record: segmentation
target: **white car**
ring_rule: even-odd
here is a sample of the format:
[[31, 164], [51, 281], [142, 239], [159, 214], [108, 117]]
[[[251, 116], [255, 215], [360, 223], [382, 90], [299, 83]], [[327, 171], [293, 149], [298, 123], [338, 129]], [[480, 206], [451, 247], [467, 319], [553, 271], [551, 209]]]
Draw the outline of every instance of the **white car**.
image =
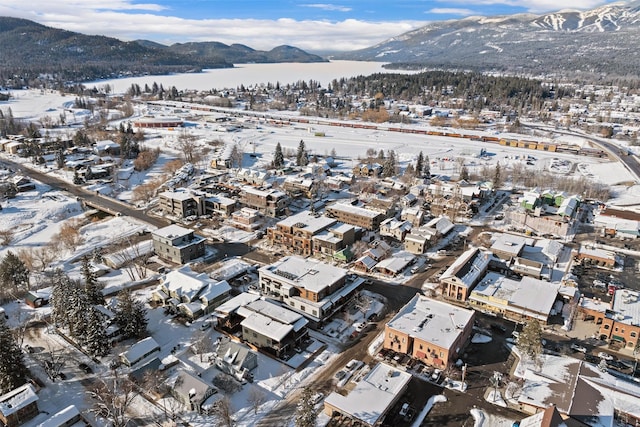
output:
[[353, 358], [345, 367], [346, 369], [351, 372], [354, 372], [360, 368], [364, 363], [361, 361], [354, 359]]
[[599, 352], [597, 356], [602, 359], [605, 360], [609, 361], [614, 360], [614, 356], [611, 355], [605, 352]]
[[572, 350], [586, 354], [587, 353], [587, 349], [583, 346], [577, 345], [579, 344], [572, 343], [570, 347]]

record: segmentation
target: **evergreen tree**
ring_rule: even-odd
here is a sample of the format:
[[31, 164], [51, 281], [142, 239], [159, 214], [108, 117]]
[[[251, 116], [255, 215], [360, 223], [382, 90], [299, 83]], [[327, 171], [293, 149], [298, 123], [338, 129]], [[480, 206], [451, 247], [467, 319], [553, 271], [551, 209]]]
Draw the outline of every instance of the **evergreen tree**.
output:
[[383, 165], [382, 175], [385, 177], [390, 177], [395, 175], [396, 164], [395, 155], [394, 151], [389, 149], [387, 157], [384, 162]]
[[413, 164], [409, 163], [406, 168], [403, 176], [410, 178], [413, 178], [415, 174], [415, 170]]
[[274, 155], [273, 166], [276, 169], [280, 169], [284, 167], [284, 157], [281, 145], [278, 141], [275, 151]]
[[103, 305], [105, 301], [102, 291], [103, 287], [98, 281], [96, 276], [91, 266], [90, 261], [88, 256], [84, 256], [82, 259], [81, 273], [84, 279], [84, 292], [85, 292], [89, 303], [95, 305]]
[[299, 166], [306, 166], [308, 163], [308, 154], [306, 150], [305, 144], [303, 140], [300, 140], [296, 160], [296, 164]]
[[424, 165], [424, 156], [422, 151], [420, 151], [416, 163], [415, 170], [418, 174], [422, 174], [423, 169]]
[[29, 287], [29, 272], [27, 268], [17, 255], [10, 251], [9, 250], [0, 262], [0, 294], [7, 293], [17, 293], [27, 291]]
[[69, 303], [68, 296], [70, 293], [71, 282], [68, 276], [58, 269], [54, 274], [52, 282], [53, 282], [51, 295], [50, 298], [50, 303], [52, 311], [51, 316], [53, 324], [57, 327], [66, 327], [69, 322]]
[[64, 150], [61, 146], [56, 152], [56, 164], [59, 169], [60, 169], [64, 168], [66, 160], [65, 157]]
[[15, 339], [15, 338], [4, 317], [0, 317], [0, 395], [7, 393], [20, 386], [25, 383], [28, 372], [23, 359], [23, 354]]
[[67, 314], [68, 322], [67, 327], [69, 331], [69, 335], [76, 340], [79, 344], [84, 345], [88, 327], [87, 318], [87, 314], [92, 306], [89, 302], [83, 288], [82, 288], [78, 282], [70, 281], [68, 300]]
[[316, 427], [317, 414], [312, 400], [313, 392], [309, 387], [305, 387], [302, 392], [295, 414], [295, 427]]
[[431, 177], [430, 166], [430, 160], [428, 155], [424, 157], [424, 160], [423, 175], [425, 178], [429, 178]]
[[115, 311], [115, 315], [114, 322], [120, 327], [123, 338], [140, 338], [147, 335], [147, 325], [146, 310], [143, 303], [134, 299], [133, 295], [129, 289], [124, 289], [117, 294], [118, 302]]
[[110, 345], [106, 330], [106, 327], [102, 316], [95, 307], [90, 307], [87, 313], [86, 319], [87, 326], [85, 334], [84, 344], [87, 352], [93, 356], [104, 356], [109, 353]]
[[497, 162], [495, 168], [493, 180], [494, 189], [495, 189], [499, 188], [502, 184], [501, 166], [499, 162]]

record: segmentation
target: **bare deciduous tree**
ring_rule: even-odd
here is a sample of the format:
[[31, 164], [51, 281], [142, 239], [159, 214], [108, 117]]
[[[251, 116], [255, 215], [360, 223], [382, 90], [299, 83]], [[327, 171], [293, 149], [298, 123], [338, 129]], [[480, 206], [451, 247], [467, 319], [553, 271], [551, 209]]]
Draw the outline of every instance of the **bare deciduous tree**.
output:
[[254, 384], [249, 390], [248, 393], [247, 401], [254, 411], [254, 415], [256, 415], [258, 410], [263, 403], [265, 403], [267, 395], [263, 389], [258, 386]]
[[199, 331], [194, 334], [192, 344], [192, 349], [200, 358], [200, 362], [204, 362], [203, 361], [204, 354], [213, 352], [213, 343], [209, 334], [204, 331]]
[[234, 412], [230, 402], [229, 398], [225, 396], [224, 398], [217, 402], [212, 410], [211, 409], [210, 415], [214, 416], [219, 426], [228, 427], [232, 427], [235, 425], [235, 421], [233, 417]]
[[196, 136], [183, 131], [178, 138], [178, 146], [179, 150], [183, 153], [185, 161], [189, 163], [194, 163], [196, 158], [198, 155], [198, 149], [197, 140]]
[[114, 427], [125, 427], [131, 419], [127, 412], [133, 401], [138, 394], [137, 388], [134, 383], [126, 378], [119, 377], [116, 370], [116, 375], [112, 378], [98, 380], [98, 385], [92, 390], [89, 393], [94, 402], [92, 410], [95, 414], [109, 420]]
[[5, 229], [7, 230], [0, 230], [0, 245], [4, 246], [8, 246], [13, 240], [14, 236], [14, 231], [9, 229]]

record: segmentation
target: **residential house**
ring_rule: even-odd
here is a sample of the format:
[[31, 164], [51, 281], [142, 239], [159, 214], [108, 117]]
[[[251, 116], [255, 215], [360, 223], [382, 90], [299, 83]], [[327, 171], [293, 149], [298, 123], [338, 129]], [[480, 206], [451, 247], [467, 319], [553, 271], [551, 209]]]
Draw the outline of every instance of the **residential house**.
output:
[[401, 220], [408, 221], [412, 224], [413, 227], [419, 227], [422, 223], [424, 219], [424, 213], [423, 209], [419, 206], [412, 206], [410, 207], [405, 207], [401, 212]]
[[190, 266], [186, 265], [170, 272], [166, 275], [163, 281], [152, 294], [151, 299], [157, 303], [171, 307], [173, 311], [180, 312], [192, 319], [214, 312], [215, 308], [230, 298], [231, 287], [226, 280], [218, 281], [213, 280], [205, 273], [197, 273], [191, 270]]
[[360, 425], [369, 427], [380, 426], [389, 412], [397, 403], [407, 389], [412, 376], [408, 373], [384, 363], [378, 363], [358, 382], [354, 388], [345, 395], [333, 391], [325, 400], [323, 411], [327, 416], [332, 417], [342, 416], [347, 417]]
[[244, 318], [240, 323], [242, 330], [242, 337], [244, 341], [273, 354], [278, 357], [283, 357], [302, 344], [308, 337], [307, 325], [308, 321], [304, 316], [285, 307], [263, 299], [260, 299], [238, 308], [237, 314]]
[[70, 405], [52, 415], [46, 420], [36, 426], [37, 427], [70, 427], [75, 426], [77, 427], [90, 425], [75, 405]]
[[416, 294], [385, 326], [383, 347], [399, 353], [408, 355], [428, 365], [443, 369], [454, 363], [462, 352], [472, 333], [475, 314], [473, 310], [468, 310], [440, 301]]
[[198, 377], [184, 370], [180, 370], [175, 378], [171, 382], [170, 390], [175, 399], [182, 403], [187, 410], [194, 411], [200, 414], [205, 414], [209, 413], [216, 403], [220, 401], [223, 397], [222, 393], [219, 393], [217, 388]]
[[442, 286], [442, 293], [445, 298], [461, 301], [466, 301], [470, 293], [485, 274], [488, 268], [491, 257], [491, 253], [482, 250], [478, 248], [471, 248], [466, 251], [441, 275], [440, 282]]
[[310, 199], [314, 198], [317, 193], [317, 184], [313, 178], [307, 175], [303, 175], [301, 176], [288, 176], [286, 177], [282, 186], [283, 190], [292, 198], [304, 197]]
[[288, 217], [278, 222], [275, 226], [267, 229], [267, 234], [270, 244], [275, 245], [280, 245], [289, 251], [299, 255], [308, 256], [312, 254], [313, 250], [313, 242], [312, 238], [323, 231], [336, 224], [336, 220], [308, 211], [304, 211]]
[[364, 281], [360, 278], [351, 278], [345, 269], [333, 266], [314, 259], [290, 256], [284, 258], [273, 264], [265, 266], [259, 269], [259, 284], [263, 294], [281, 301], [290, 308], [302, 314], [315, 323], [321, 323], [347, 303], [358, 291]]
[[405, 237], [412, 230], [412, 225], [409, 221], [405, 220], [397, 220], [394, 218], [389, 218], [381, 222], [379, 232], [381, 236], [385, 236], [393, 238], [396, 240], [401, 242], [404, 241]]
[[36, 291], [28, 291], [24, 298], [26, 304], [33, 308], [38, 308], [49, 304], [51, 293], [51, 288], [43, 288], [45, 289], [40, 289]]
[[355, 166], [352, 171], [354, 176], [363, 176], [376, 177], [381, 176], [383, 168], [381, 164], [375, 163], [362, 163]]
[[221, 371], [233, 376], [240, 381], [253, 379], [252, 371], [258, 367], [258, 358], [256, 353], [249, 348], [239, 343], [233, 341], [226, 337], [221, 337], [215, 349], [215, 364]]
[[173, 224], [152, 232], [153, 247], [156, 255], [165, 260], [178, 264], [184, 264], [201, 257], [205, 255], [205, 239], [195, 234], [193, 230]]
[[38, 397], [34, 388], [29, 382], [0, 396], [0, 423], [5, 427], [17, 427], [22, 425], [39, 414], [38, 405]]
[[161, 349], [158, 343], [151, 337], [147, 337], [130, 346], [128, 350], [119, 354], [120, 361], [126, 366], [131, 367], [144, 360], [150, 360], [153, 358], [157, 357]]
[[262, 225], [262, 216], [258, 210], [250, 208], [244, 207], [237, 211], [234, 211], [231, 215], [231, 223], [234, 227], [242, 230], [251, 232], [259, 229]]
[[289, 200], [285, 193], [281, 191], [273, 189], [261, 189], [248, 186], [243, 186], [240, 201], [243, 204], [247, 207], [254, 208], [264, 215], [272, 217], [277, 217], [285, 214]]
[[349, 261], [353, 255], [347, 250], [361, 235], [360, 230], [351, 225], [347, 224], [336, 223], [336, 224], [317, 234], [312, 237], [312, 243], [313, 255], [322, 255], [329, 257], [336, 258], [340, 252], [348, 259], [345, 260]]
[[376, 230], [379, 228], [380, 224], [386, 217], [380, 213], [366, 208], [355, 206], [347, 203], [339, 202], [327, 207], [325, 215], [330, 218], [334, 218], [341, 222], [353, 225], [368, 230]]
[[385, 275], [389, 277], [394, 277], [398, 275], [403, 271], [409, 266], [413, 264], [416, 260], [415, 255], [407, 252], [398, 252], [392, 256], [381, 261], [376, 264], [375, 269], [378, 273]]

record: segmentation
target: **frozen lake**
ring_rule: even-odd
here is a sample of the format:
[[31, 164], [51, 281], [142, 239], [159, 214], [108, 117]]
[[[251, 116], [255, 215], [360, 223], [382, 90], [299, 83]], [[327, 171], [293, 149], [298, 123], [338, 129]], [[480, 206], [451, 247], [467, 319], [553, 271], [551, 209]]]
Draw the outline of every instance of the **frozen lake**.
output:
[[385, 63], [379, 62], [345, 61], [333, 61], [324, 63], [289, 63], [267, 64], [236, 64], [235, 68], [206, 70], [201, 73], [192, 73], [136, 77], [105, 80], [84, 84], [88, 87], [110, 84], [113, 93], [123, 93], [135, 82], [143, 88], [146, 83], [150, 86], [155, 82], [167, 89], [174, 85], [178, 90], [204, 90], [234, 88], [242, 84], [246, 86], [280, 82], [280, 84], [294, 83], [300, 80], [308, 81], [313, 80], [318, 81], [324, 87], [334, 79], [384, 72], [398, 72], [409, 73], [409, 71], [386, 70], [382, 67]]

